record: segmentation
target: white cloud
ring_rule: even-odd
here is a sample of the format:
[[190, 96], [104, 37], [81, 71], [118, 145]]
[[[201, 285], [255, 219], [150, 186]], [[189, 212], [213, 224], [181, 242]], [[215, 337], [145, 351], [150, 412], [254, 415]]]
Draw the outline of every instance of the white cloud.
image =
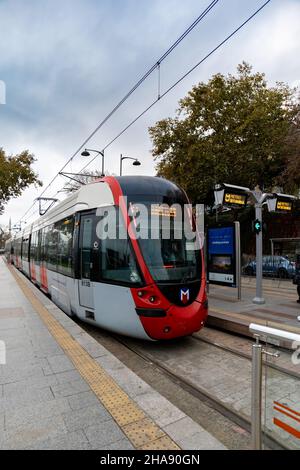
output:
[[[27, 1], [17, 0], [13, 2], [0, 2], [0, 33], [7, 40], [0, 43], [1, 80], [5, 80], [7, 87], [7, 105], [0, 107], [0, 145], [12, 154], [28, 147], [39, 159], [35, 167], [46, 184], [67, 159], [117, 102], [209, 3], [209, 0], [154, 0], [141, 2], [137, 0], [63, 0]], [[233, 73], [237, 64], [244, 60], [252, 64], [255, 70], [264, 71], [271, 82], [285, 81], [293, 86], [300, 81], [298, 64], [300, 27], [300, 2], [296, 0], [274, 0], [251, 23], [183, 82], [106, 151], [106, 168], [111, 172], [118, 173], [120, 153], [140, 158], [143, 166], [131, 167], [129, 162], [124, 163], [124, 171], [140, 174], [154, 174], [154, 165], [150, 153], [151, 145], [147, 128], [161, 118], [174, 114], [179, 99], [198, 81], [208, 79], [214, 72]], [[264, 1], [260, 0], [244, 1], [229, 0], [219, 3], [165, 62], [161, 68], [161, 84], [163, 90], [178, 78], [238, 25]], [[88, 146], [100, 149], [155, 98], [157, 91], [157, 82], [154, 74], [92, 140]], [[15, 220], [21, 216], [40, 191], [29, 188], [21, 198], [9, 203], [0, 222], [7, 223], [10, 215]], [[68, 171], [77, 171], [86, 162], [78, 156]], [[63, 184], [61, 179], [46, 195], [52, 195]]]

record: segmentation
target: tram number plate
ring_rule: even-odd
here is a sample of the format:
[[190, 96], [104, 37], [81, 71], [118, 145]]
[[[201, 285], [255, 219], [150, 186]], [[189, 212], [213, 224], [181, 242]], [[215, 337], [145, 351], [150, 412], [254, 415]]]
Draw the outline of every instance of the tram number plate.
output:
[[90, 287], [90, 281], [86, 280], [82, 280], [81, 282], [82, 286], [89, 287]]

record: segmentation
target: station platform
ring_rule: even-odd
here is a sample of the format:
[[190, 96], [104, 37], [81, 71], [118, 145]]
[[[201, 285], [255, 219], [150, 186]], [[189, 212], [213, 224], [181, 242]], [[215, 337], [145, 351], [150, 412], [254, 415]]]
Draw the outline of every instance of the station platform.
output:
[[0, 366], [0, 449], [71, 449], [126, 450], [132, 449], [155, 450], [180, 450], [225, 449], [224, 445], [179, 409], [174, 406], [128, 368], [68, 317], [28, 280], [13, 267], [9, 266], [0, 257], [0, 339], [5, 346], [6, 360]]
[[247, 277], [242, 278], [242, 296], [241, 300], [237, 300], [237, 294], [236, 289], [215, 285], [209, 285], [209, 308], [208, 325], [253, 338], [253, 334], [249, 332], [249, 327], [250, 323], [256, 323], [272, 327], [300, 333], [300, 322], [297, 318], [300, 314], [300, 306], [297, 302], [298, 297], [295, 284], [294, 286], [291, 280], [271, 279], [263, 279], [263, 296], [266, 302], [261, 305], [254, 304], [252, 300], [255, 295], [255, 278]]

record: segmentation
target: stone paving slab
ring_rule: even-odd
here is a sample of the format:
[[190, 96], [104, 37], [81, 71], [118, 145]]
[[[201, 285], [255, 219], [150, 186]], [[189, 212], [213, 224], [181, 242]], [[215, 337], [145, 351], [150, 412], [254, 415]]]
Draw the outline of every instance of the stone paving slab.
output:
[[[131, 443], [62, 350], [50, 333], [37, 313], [22, 292], [2, 260], [0, 258], [0, 272], [1, 294], [0, 308], [22, 309], [21, 317], [7, 318], [7, 315], [2, 318], [0, 309], [0, 338], [9, 343], [7, 354], [7, 364], [0, 367], [0, 449], [133, 449]], [[225, 449], [223, 445], [139, 378], [100, 344], [86, 333], [59, 309], [27, 280], [27, 284], [47, 309], [74, 338], [106, 371], [128, 395], [152, 419], [183, 448], [201, 448]], [[179, 435], [179, 429], [183, 419], [187, 425], [188, 435], [184, 430], [185, 438]]]

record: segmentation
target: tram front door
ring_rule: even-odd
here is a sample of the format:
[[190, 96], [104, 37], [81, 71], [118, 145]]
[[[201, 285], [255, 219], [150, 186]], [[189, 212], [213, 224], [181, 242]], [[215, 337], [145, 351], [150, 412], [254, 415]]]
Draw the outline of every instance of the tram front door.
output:
[[93, 268], [92, 259], [93, 226], [93, 220], [94, 218], [92, 213], [88, 214], [81, 215], [80, 228], [79, 250], [80, 254], [80, 268], [79, 291], [79, 301], [80, 305], [89, 309], [94, 309], [94, 304], [93, 289], [91, 279], [91, 273]]

